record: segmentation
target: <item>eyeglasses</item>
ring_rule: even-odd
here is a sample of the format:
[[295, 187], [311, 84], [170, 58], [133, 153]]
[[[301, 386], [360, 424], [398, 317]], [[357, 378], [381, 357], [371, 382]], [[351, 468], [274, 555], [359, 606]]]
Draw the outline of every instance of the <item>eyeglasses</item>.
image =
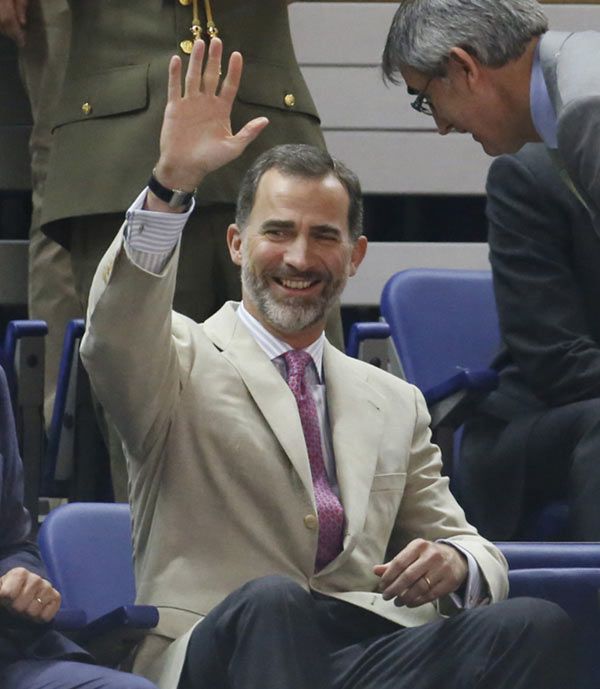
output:
[[433, 116], [435, 109], [430, 99], [426, 94], [429, 85], [434, 77], [432, 75], [429, 79], [424, 88], [418, 92], [416, 98], [411, 103], [411, 107], [418, 112], [426, 115]]

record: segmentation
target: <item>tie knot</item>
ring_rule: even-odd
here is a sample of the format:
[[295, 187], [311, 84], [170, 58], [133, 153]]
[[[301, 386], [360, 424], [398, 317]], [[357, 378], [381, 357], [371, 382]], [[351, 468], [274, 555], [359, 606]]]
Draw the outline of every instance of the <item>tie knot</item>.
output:
[[302, 380], [307, 366], [313, 358], [304, 350], [291, 350], [283, 354], [286, 363], [288, 380], [292, 377]]

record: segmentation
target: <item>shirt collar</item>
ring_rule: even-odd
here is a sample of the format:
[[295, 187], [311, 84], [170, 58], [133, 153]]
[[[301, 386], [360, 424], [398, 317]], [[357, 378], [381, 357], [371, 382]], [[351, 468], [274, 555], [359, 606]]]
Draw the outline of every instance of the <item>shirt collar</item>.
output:
[[[257, 343], [261, 348], [266, 353], [270, 360], [274, 360], [293, 348], [287, 343], [276, 337], [265, 328], [256, 318], [251, 315], [241, 302], [237, 310], [237, 316], [250, 332]], [[323, 331], [320, 336], [312, 343], [308, 347], [302, 348], [311, 356], [320, 380], [323, 381], [322, 368], [323, 354], [325, 338]]]
[[538, 41], [535, 51], [532, 69], [530, 85], [530, 104], [533, 123], [536, 130], [547, 147], [554, 149], [558, 148], [557, 135], [557, 124], [555, 111], [549, 96], [542, 69], [540, 57], [540, 42]]

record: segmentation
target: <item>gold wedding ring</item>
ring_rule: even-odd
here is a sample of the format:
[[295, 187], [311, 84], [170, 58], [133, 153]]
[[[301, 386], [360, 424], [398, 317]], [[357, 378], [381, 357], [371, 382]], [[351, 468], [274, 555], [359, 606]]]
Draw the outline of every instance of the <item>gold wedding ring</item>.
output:
[[432, 585], [430, 579], [425, 575], [424, 574], [422, 578], [423, 578], [427, 584], [429, 589], [431, 590], [432, 589]]
[[43, 600], [41, 598], [37, 597], [34, 599], [41, 605], [43, 605]]

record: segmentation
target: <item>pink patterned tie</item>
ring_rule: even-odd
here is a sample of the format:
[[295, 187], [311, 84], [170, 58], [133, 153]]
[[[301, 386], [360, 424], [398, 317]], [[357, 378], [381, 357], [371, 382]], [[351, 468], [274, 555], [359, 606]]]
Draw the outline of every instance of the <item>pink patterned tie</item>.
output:
[[290, 350], [283, 355], [287, 366], [287, 382], [297, 401], [302, 426], [307, 447], [319, 520], [319, 536], [315, 570], [319, 571], [341, 552], [342, 546], [344, 519], [344, 511], [339, 499], [332, 490], [327, 475], [323, 457], [321, 434], [316, 404], [305, 382], [306, 367], [312, 360], [310, 355], [302, 350]]

